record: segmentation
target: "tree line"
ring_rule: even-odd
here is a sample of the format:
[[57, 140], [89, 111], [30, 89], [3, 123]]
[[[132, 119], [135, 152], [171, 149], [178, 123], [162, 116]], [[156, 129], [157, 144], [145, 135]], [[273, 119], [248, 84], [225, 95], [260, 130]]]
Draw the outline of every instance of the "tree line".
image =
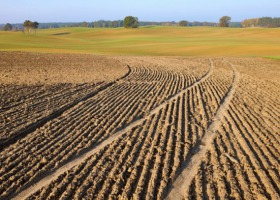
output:
[[132, 28], [136, 28], [140, 26], [211, 26], [216, 27], [214, 26], [227, 27], [268, 27], [266, 28], [280, 27], [280, 18], [265, 17], [259, 18], [246, 19], [241, 22], [231, 22], [231, 17], [227, 16], [220, 17], [219, 23], [211, 22], [197, 22], [199, 21], [190, 22], [186, 20], [182, 20], [178, 22], [172, 21], [168, 22], [153, 22], [139, 21], [137, 17], [128, 16], [123, 20], [101, 20], [90, 22], [85, 21], [77, 23], [43, 23], [39, 24], [39, 23], [35, 21], [33, 22], [29, 20], [25, 20], [23, 24], [12, 24], [8, 23], [4, 25], [0, 25], [0, 28], [5, 31], [9, 31], [13, 30], [16, 31], [20, 30], [24, 32], [30, 33], [33, 29], [35, 34], [37, 29], [59, 28], [64, 27], [77, 27], [100, 28], [114, 28], [121, 27]]
[[99, 21], [89, 22], [84, 21], [80, 23], [76, 23], [68, 24], [66, 22], [65, 26], [72, 27], [81, 27], [98, 28], [112, 28], [123, 27], [123, 25], [124, 21], [122, 20], [112, 20], [114, 21], [108, 20], [97, 20]]
[[211, 22], [202, 22], [194, 21], [196, 22], [191, 22], [184, 20], [183, 20], [179, 22], [171, 21], [159, 22], [143, 21], [139, 21], [137, 17], [129, 16], [128, 16], [123, 20], [100, 20], [92, 22], [86, 22], [86, 21], [75, 23], [70, 22], [62, 23], [43, 23], [33, 22], [29, 20], [27, 20], [22, 24], [13, 24], [7, 23], [6, 25], [2, 26], [2, 30], [6, 31], [10, 31], [12, 30], [16, 31], [20, 30], [27, 31], [29, 34], [32, 30], [41, 29], [57, 28], [72, 27], [77, 27], [100, 28], [113, 28], [124, 27], [129, 28], [130, 26], [134, 28], [136, 28], [140, 26], [217, 26], [217, 23]]
[[264, 17], [260, 18], [256, 18], [246, 19], [241, 22], [243, 28], [244, 27], [264, 27], [271, 28], [280, 27], [280, 18]]

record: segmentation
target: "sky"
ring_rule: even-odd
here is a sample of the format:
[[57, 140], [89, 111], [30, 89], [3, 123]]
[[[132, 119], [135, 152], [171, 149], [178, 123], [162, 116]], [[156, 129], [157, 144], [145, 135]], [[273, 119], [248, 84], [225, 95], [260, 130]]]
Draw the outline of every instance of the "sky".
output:
[[178, 21], [182, 20], [195, 21], [201, 21], [218, 22], [220, 17], [226, 15], [231, 17], [233, 21], [240, 21], [247, 18], [251, 18], [268, 16], [275, 17], [280, 17], [280, 0], [207, 0], [117, 0], [98, 0], [40, 0], [0, 0], [0, 23], [21, 23], [28, 19], [33, 21], [37, 21], [41, 23], [46, 22], [77, 22], [86, 21], [90, 22], [102, 19], [107, 20], [113, 20], [124, 19], [125, 16], [131, 15], [137, 17], [141, 21]]

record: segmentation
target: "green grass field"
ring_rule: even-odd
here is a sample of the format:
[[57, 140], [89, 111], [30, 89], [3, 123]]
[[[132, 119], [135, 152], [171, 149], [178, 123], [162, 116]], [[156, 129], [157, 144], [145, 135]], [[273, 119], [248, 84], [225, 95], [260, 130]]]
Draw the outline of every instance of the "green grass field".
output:
[[280, 56], [266, 56], [265, 58], [273, 59], [276, 60], [280, 60]]
[[161, 55], [172, 56], [176, 55], [181, 56], [255, 56], [275, 58], [280, 58], [280, 28], [271, 29], [259, 28], [246, 28], [248, 29], [234, 28], [202, 27], [142, 27], [137, 29], [111, 28], [94, 29], [86, 28], [64, 28], [56, 29], [38, 30], [36, 36], [33, 32], [31, 35], [20, 32], [8, 32], [0, 31], [0, 50], [5, 51], [25, 51], [38, 52], [61, 53], [89, 53], [111, 55]]

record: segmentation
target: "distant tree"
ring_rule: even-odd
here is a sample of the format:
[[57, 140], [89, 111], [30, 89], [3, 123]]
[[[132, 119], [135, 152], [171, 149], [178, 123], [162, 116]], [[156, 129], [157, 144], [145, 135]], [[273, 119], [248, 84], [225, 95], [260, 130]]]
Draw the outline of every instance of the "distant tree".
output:
[[273, 18], [272, 21], [272, 27], [280, 27], [280, 18]]
[[34, 25], [32, 21], [28, 20], [26, 20], [23, 25], [26, 30], [27, 28], [29, 34], [31, 32], [31, 28], [32, 30]]
[[81, 27], [88, 27], [88, 23], [84, 21], [81, 23]]
[[32, 27], [35, 31], [35, 35], [36, 33], [37, 28], [38, 30], [39, 25], [40, 24], [36, 21], [34, 22], [32, 22]]
[[229, 27], [240, 28], [242, 27], [242, 23], [240, 22], [230, 22], [229, 25]]
[[100, 26], [99, 27], [99, 22], [95, 21], [94, 24], [94, 28], [99, 28]]
[[4, 31], [11, 31], [13, 27], [12, 26], [10, 23], [7, 23], [3, 28]]
[[194, 21], [193, 23], [192, 21], [192, 26], [202, 26], [203, 25], [202, 22]]
[[109, 27], [112, 28], [116, 28], [118, 26], [118, 22], [116, 21], [110, 21], [109, 23]]
[[280, 27], [280, 18], [264, 17], [260, 18], [258, 18], [246, 19], [241, 22], [243, 28], [244, 27], [264, 27], [269, 28]]
[[246, 19], [241, 22], [243, 28], [244, 27], [257, 27], [259, 23], [259, 18], [254, 18], [250, 19]]
[[222, 27], [229, 27], [229, 22], [230, 24], [231, 17], [227, 16], [224, 16], [220, 18], [219, 22], [219, 26]]
[[179, 26], [188, 26], [188, 22], [185, 20], [183, 20], [179, 22]]
[[118, 20], [117, 24], [118, 23], [117, 27], [118, 26], [119, 27], [123, 27], [124, 25], [124, 21], [122, 20]]
[[23, 24], [24, 29], [27, 29], [29, 34], [30, 34], [32, 28], [33, 29], [34, 29], [36, 35], [36, 30], [38, 29], [39, 25], [39, 23], [37, 21], [33, 22], [29, 20], [25, 20], [25, 22]]
[[138, 18], [136, 17], [131, 16], [127, 16], [126, 18], [125, 16], [124, 23], [124, 27], [127, 28], [138, 28], [139, 22], [138, 23]]
[[188, 26], [188, 22], [185, 20], [183, 20], [179, 22], [179, 26]]
[[263, 17], [259, 19], [259, 25], [262, 27], [272, 27], [272, 20], [274, 20], [270, 17]]
[[31, 30], [31, 29], [33, 25], [33, 24], [34, 23], [29, 20], [25, 20], [25, 22], [23, 24], [24, 29], [27, 29], [28, 31], [29, 34]]

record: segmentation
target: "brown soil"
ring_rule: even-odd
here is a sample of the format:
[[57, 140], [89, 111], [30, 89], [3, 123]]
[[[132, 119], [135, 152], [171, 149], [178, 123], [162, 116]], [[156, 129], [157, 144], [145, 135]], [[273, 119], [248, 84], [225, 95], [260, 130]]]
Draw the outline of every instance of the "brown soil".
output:
[[236, 59], [230, 58], [230, 62], [238, 64], [236, 67], [241, 73], [240, 80], [234, 96], [231, 102], [220, 127], [217, 131], [217, 135], [213, 142], [212, 146], [208, 149], [207, 156], [201, 162], [200, 168], [192, 181], [192, 185], [186, 190], [185, 199], [196, 199], [207, 198], [211, 199], [217, 197], [221, 199], [280, 199], [280, 161], [279, 157], [280, 147], [279, 135], [280, 129], [280, 106], [277, 98], [280, 94], [279, 72], [280, 68], [279, 62], [275, 61], [247, 59]]
[[15, 52], [4, 52], [0, 51], [0, 84], [25, 84], [31, 85], [38, 84], [44, 84], [71, 83], [78, 84], [87, 83], [110, 82], [124, 75], [127, 71], [127, 67], [122, 63], [115, 59], [104, 56], [89, 55], [83, 54], [49, 54], [37, 53]]
[[[99, 92], [64, 111], [13, 144], [10, 144], [0, 152], [0, 199], [12, 198], [21, 199], [25, 198], [32, 199], [165, 199], [169, 190], [180, 191], [180, 196], [168, 196], [172, 199], [180, 198], [195, 199], [279, 199], [280, 178], [279, 141], [280, 123], [280, 108], [277, 98], [280, 94], [279, 90], [280, 86], [276, 76], [280, 69], [280, 65], [275, 61], [238, 58], [215, 58], [211, 59], [205, 58], [131, 57], [113, 57], [118, 62], [130, 66], [130, 72]], [[254, 65], [258, 67], [266, 66], [266, 75], [262, 76], [263, 70], [254, 69]], [[186, 178], [183, 168], [189, 163], [196, 167], [185, 168], [189, 174]], [[183, 180], [179, 185], [175, 184], [179, 177]], [[236, 77], [239, 72], [238, 83]]]
[[80, 102], [94, 95], [101, 90], [105, 88], [116, 79], [121, 77], [129, 72], [129, 68], [124, 64], [115, 59], [100, 56], [84, 55], [45, 54], [40, 54], [19, 52], [0, 52], [0, 93], [1, 97], [0, 102], [0, 139], [1, 149], [7, 144], [17, 141], [18, 137], [22, 137], [39, 127], [51, 118], [55, 117], [64, 111]]

